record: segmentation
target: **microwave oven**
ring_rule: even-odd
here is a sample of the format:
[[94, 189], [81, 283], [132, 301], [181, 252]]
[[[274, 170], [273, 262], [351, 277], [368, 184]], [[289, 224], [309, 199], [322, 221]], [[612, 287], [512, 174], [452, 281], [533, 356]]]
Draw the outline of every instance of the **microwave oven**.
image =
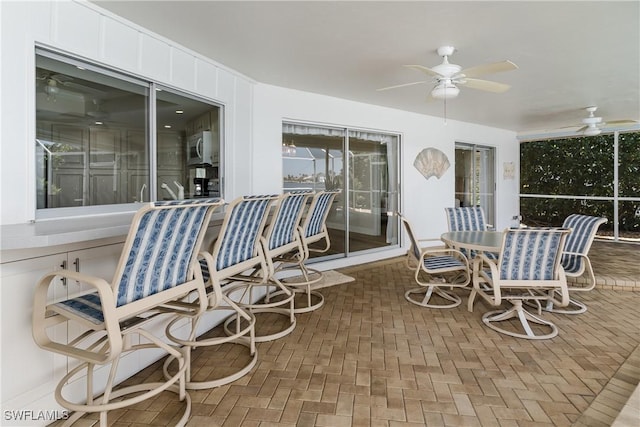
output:
[[187, 138], [187, 165], [210, 165], [217, 164], [219, 160], [219, 153], [217, 144], [214, 144], [213, 136], [211, 131], [202, 131]]

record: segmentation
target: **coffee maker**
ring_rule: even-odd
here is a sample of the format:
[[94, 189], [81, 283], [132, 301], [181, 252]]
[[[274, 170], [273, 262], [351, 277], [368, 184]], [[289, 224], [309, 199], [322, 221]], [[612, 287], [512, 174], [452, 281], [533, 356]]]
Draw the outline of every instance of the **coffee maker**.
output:
[[194, 185], [194, 192], [193, 197], [209, 197], [209, 179], [207, 178], [197, 177], [193, 179]]

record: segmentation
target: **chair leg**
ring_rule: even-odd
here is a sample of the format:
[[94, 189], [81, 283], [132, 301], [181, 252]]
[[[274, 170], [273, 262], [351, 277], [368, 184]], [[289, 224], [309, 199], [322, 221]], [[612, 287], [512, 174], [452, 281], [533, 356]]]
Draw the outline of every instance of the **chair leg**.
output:
[[[277, 332], [269, 334], [256, 334], [255, 342], [265, 342], [274, 340], [285, 336], [289, 334], [295, 329], [296, 325], [294, 302], [295, 294], [276, 278], [272, 275], [268, 280], [259, 282], [237, 282], [225, 286], [223, 290], [228, 299], [233, 296], [237, 304], [254, 315], [262, 313], [273, 313], [287, 317], [288, 323], [284, 328]], [[234, 334], [230, 329], [232, 323], [240, 321], [237, 317], [230, 316], [224, 323], [224, 329], [228, 336]], [[263, 301], [255, 301], [253, 294], [256, 287], [264, 287], [266, 291]], [[284, 298], [272, 298], [276, 295], [284, 296]], [[272, 286], [277, 291], [270, 292]]]
[[[300, 271], [300, 276], [292, 276], [301, 279], [295, 280], [284, 278], [280, 279], [281, 283], [293, 293], [295, 300], [295, 295], [304, 294], [306, 305], [294, 304], [294, 314], [311, 312], [323, 306], [324, 302], [324, 296], [319, 292], [311, 289], [312, 285], [320, 281], [323, 277], [323, 272], [307, 267], [302, 261], [294, 266], [281, 268], [277, 271]], [[276, 297], [285, 294], [281, 289], [271, 294], [271, 297]]]
[[[483, 322], [490, 328], [496, 331], [513, 337], [529, 339], [545, 339], [552, 338], [558, 335], [558, 328], [552, 323], [523, 309], [523, 305], [521, 300], [514, 300], [510, 302], [514, 305], [510, 309], [493, 311], [485, 313], [482, 318]], [[525, 334], [505, 329], [496, 324], [514, 318], [518, 318]], [[546, 334], [535, 334], [529, 323], [533, 323], [545, 326], [551, 331]]]
[[[239, 345], [248, 348], [250, 357], [246, 363], [232, 373], [223, 377], [210, 380], [194, 380], [190, 362], [187, 366], [187, 373], [185, 387], [190, 390], [198, 390], [214, 388], [233, 382], [250, 372], [257, 362], [257, 353], [255, 345], [255, 316], [238, 306], [238, 304], [223, 294], [223, 300], [226, 305], [211, 308], [207, 311], [220, 310], [233, 311], [232, 316], [237, 320], [234, 334], [219, 337], [203, 338], [196, 338], [199, 317], [191, 318], [191, 327], [187, 338], [179, 338], [173, 330], [178, 328], [180, 321], [185, 318], [180, 315], [175, 316], [168, 324], [165, 330], [165, 334], [170, 340], [191, 350], [196, 348], [227, 344]], [[163, 370], [165, 377], [171, 377], [170, 367], [176, 356], [170, 356], [164, 361]], [[191, 354], [187, 358], [191, 362]]]
[[[86, 413], [99, 413], [100, 427], [108, 427], [107, 414], [111, 411], [131, 406], [153, 397], [165, 391], [176, 393], [185, 406], [185, 411], [176, 426], [185, 426], [191, 413], [191, 400], [189, 395], [180, 384], [184, 379], [186, 368], [184, 357], [184, 350], [165, 343], [151, 334], [143, 330], [137, 330], [136, 333], [148, 340], [148, 342], [132, 346], [124, 351], [152, 348], [159, 348], [168, 352], [170, 357], [179, 358], [180, 367], [175, 375], [168, 377], [165, 382], [151, 382], [113, 388], [119, 364], [119, 358], [115, 358], [111, 364], [105, 386], [105, 390], [101, 396], [94, 398], [94, 375], [95, 365], [87, 362], [82, 363], [71, 370], [61, 378], [55, 390], [55, 398], [58, 403], [69, 410], [74, 412], [63, 425], [70, 426]], [[79, 373], [84, 371], [87, 373], [87, 396], [84, 403], [75, 403], [67, 399], [63, 394], [65, 387], [70, 384], [72, 378], [76, 378]]]

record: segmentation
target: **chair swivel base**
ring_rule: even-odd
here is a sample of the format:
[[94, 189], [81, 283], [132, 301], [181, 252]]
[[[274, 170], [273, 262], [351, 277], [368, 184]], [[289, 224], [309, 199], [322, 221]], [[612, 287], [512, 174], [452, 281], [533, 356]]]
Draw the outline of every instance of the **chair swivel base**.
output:
[[[320, 308], [324, 305], [324, 296], [319, 292], [311, 289], [311, 286], [319, 282], [324, 277], [321, 271], [306, 267], [302, 268], [296, 268], [302, 272], [300, 276], [295, 276], [279, 279], [295, 296], [302, 294], [307, 298], [303, 298], [304, 304], [299, 304], [301, 298], [296, 298], [294, 313], [298, 314], [310, 312]], [[285, 294], [283, 291], [277, 291], [270, 294], [268, 298], [274, 298]], [[291, 271], [297, 269], [294, 267], [281, 270]]]
[[[168, 338], [172, 341], [182, 345], [191, 349], [201, 347], [207, 347], [225, 344], [239, 345], [245, 347], [249, 350], [249, 360], [240, 369], [235, 369], [233, 373], [211, 380], [194, 380], [191, 363], [191, 351], [189, 354], [186, 388], [192, 390], [200, 390], [213, 388], [228, 384], [237, 380], [250, 372], [256, 364], [258, 353], [255, 348], [253, 336], [248, 337], [247, 334], [253, 335], [255, 324], [255, 317], [251, 316], [252, 320], [249, 325], [242, 329], [237, 329], [235, 334], [196, 340], [193, 336], [188, 339], [182, 339], [175, 336], [171, 330], [174, 325], [182, 319], [179, 315], [167, 325], [165, 332]], [[168, 356], [163, 365], [163, 370], [165, 377], [171, 377], [170, 366], [176, 357]]]
[[549, 301], [542, 309], [548, 312], [559, 314], [579, 314], [583, 313], [587, 311], [587, 306], [583, 303], [575, 299], [570, 298], [567, 306], [560, 308], [555, 306], [552, 301]]
[[[111, 391], [109, 397], [109, 402], [105, 403], [101, 403], [104, 395], [94, 399], [93, 403], [80, 404], [69, 401], [62, 395], [64, 387], [70, 383], [71, 378], [81, 371], [88, 368], [88, 363], [83, 363], [71, 371], [61, 379], [55, 391], [55, 398], [58, 403], [65, 408], [73, 412], [69, 417], [61, 426], [66, 427], [71, 426], [87, 413], [100, 413], [100, 427], [107, 427], [107, 413], [110, 411], [125, 408], [134, 405], [163, 392], [171, 392], [180, 395], [181, 391], [179, 386], [170, 381], [180, 376], [184, 367], [167, 382], [157, 382], [138, 384], [122, 387]], [[183, 414], [176, 424], [177, 427], [181, 427], [185, 426], [191, 414], [191, 399], [189, 393], [184, 393], [184, 398], [181, 402], [185, 403], [185, 409]], [[124, 397], [131, 395], [131, 397]]]
[[[570, 298], [567, 306], [562, 307], [558, 307], [555, 305], [553, 300], [549, 300], [544, 304], [541, 305], [540, 308], [544, 311], [557, 314], [563, 314], [568, 315], [579, 314], [583, 313], [587, 311], [587, 306], [583, 303], [575, 299]], [[530, 307], [538, 307], [527, 300], [524, 304]]]
[[[434, 308], [441, 308], [445, 309], [457, 307], [461, 304], [461, 298], [457, 295], [451, 292], [436, 288], [432, 286], [426, 287], [428, 288], [423, 287], [411, 289], [405, 293], [405, 298], [412, 303], [423, 307]], [[452, 303], [446, 304], [436, 304], [432, 303], [433, 297], [435, 295]], [[415, 298], [414, 296], [417, 296], [421, 298]]]
[[[512, 301], [513, 307], [507, 310], [498, 310], [485, 313], [482, 318], [483, 322], [490, 328], [497, 332], [518, 338], [531, 339], [547, 339], [552, 338], [558, 335], [558, 329], [553, 323], [531, 313], [525, 310], [522, 306], [522, 301]], [[519, 319], [521, 325], [524, 333], [511, 330], [505, 329], [498, 325], [500, 322], [507, 321], [514, 318]], [[549, 333], [536, 334], [531, 327], [530, 323], [543, 326]]]
[[[285, 336], [291, 333], [295, 328], [297, 323], [295, 317], [294, 302], [295, 294], [284, 286], [280, 284], [271, 282], [260, 284], [249, 284], [241, 282], [237, 282], [233, 284], [225, 286], [225, 294], [229, 299], [233, 293], [241, 293], [241, 300], [247, 297], [251, 302], [253, 287], [260, 286], [266, 287], [266, 296], [260, 301], [247, 303], [236, 301], [238, 305], [250, 313], [255, 318], [255, 314], [266, 313], [270, 313], [285, 316], [289, 322], [282, 330], [274, 333], [261, 335], [255, 334], [255, 342], [265, 342], [274, 340]], [[242, 320], [230, 315], [225, 321], [223, 325], [226, 334], [231, 335], [235, 334], [231, 327], [231, 324]], [[268, 292], [270, 287], [280, 288], [277, 292], [285, 298], [274, 299], [271, 298], [276, 292]], [[282, 307], [287, 304], [289, 307]]]
[[[255, 336], [255, 342], [263, 342], [272, 341], [290, 334], [295, 328], [297, 323], [294, 316], [293, 321], [290, 321], [287, 327], [278, 332], [269, 334]], [[279, 314], [288, 318], [291, 319], [291, 309], [279, 308], [263, 308], [252, 306], [250, 307], [245, 307], [254, 315], [261, 313], [266, 313]], [[232, 324], [236, 323], [238, 319], [234, 317], [230, 317], [225, 320], [223, 325], [225, 333], [228, 335], [234, 334]]]

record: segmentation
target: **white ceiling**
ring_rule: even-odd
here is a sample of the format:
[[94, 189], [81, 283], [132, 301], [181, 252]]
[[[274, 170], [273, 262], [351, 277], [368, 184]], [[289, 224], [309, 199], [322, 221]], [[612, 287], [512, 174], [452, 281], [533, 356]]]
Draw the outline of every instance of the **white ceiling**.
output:
[[450, 60], [463, 68], [507, 59], [517, 64], [520, 69], [482, 77], [513, 86], [504, 94], [495, 94], [462, 87], [459, 97], [447, 102], [447, 117], [525, 133], [551, 130], [580, 123], [587, 114], [583, 109], [591, 105], [598, 105], [597, 115], [606, 121], [627, 119], [640, 120], [640, 1], [570, 1], [566, 2], [516, 1], [437, 2], [433, 1], [387, 2], [304, 1], [284, 2], [260, 1], [92, 1], [99, 6], [217, 61], [259, 82], [436, 116], [444, 116], [443, 101], [426, 101], [431, 85], [425, 84], [379, 92], [378, 88], [426, 79], [417, 71], [406, 68], [402, 64], [418, 64], [431, 67], [442, 62], [435, 50], [443, 44], [458, 48]]

